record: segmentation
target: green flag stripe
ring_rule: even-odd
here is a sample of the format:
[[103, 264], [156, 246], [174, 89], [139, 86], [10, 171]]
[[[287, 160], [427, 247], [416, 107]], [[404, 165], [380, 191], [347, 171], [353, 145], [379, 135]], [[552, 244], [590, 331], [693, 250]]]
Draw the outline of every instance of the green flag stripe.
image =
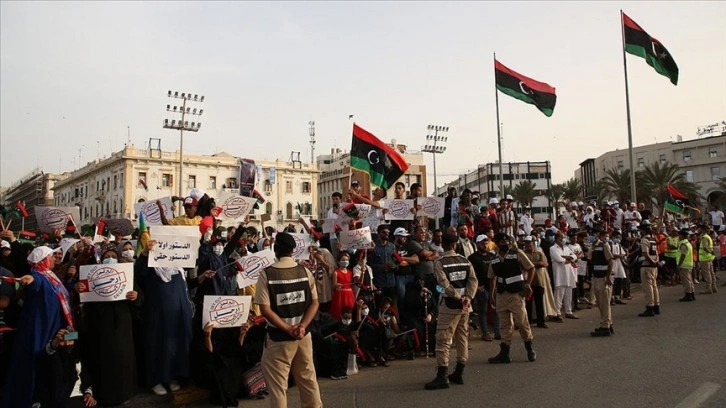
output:
[[371, 169], [370, 162], [366, 159], [359, 157], [355, 156], [351, 156], [350, 166], [354, 169], [364, 172], [368, 173], [370, 176], [370, 182], [375, 185], [383, 188], [388, 190], [388, 186], [384, 184], [386, 184], [384, 175]]
[[529, 104], [535, 105], [542, 113], [549, 117], [553, 114], [553, 109], [551, 108], [537, 106], [534, 100], [528, 95], [514, 89], [508, 88], [497, 84], [496, 87], [499, 91], [516, 99], [518, 99]]

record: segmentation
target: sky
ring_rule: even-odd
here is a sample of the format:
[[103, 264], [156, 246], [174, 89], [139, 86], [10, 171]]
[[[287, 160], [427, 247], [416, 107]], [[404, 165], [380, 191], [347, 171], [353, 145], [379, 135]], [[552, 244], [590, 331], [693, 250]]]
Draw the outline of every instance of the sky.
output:
[[[167, 105], [179, 103], [166, 97], [168, 90], [205, 95], [205, 102], [191, 106], [204, 109], [201, 131], [184, 136], [184, 151], [201, 155], [224, 151], [236, 156], [261, 159], [289, 159], [291, 151], [301, 152], [302, 161], [310, 161], [308, 121], [316, 121], [316, 156], [335, 148], [350, 149], [353, 114], [358, 124], [387, 142], [393, 139], [418, 151], [426, 142], [427, 124], [449, 126], [446, 153], [437, 156], [438, 185], [497, 158], [493, 55], [509, 68], [556, 87], [558, 100], [553, 116], [548, 118], [531, 106], [500, 93], [500, 119], [503, 131], [503, 161], [552, 161], [554, 183], [571, 178], [579, 163], [607, 151], [628, 148], [619, 9], [665, 45], [680, 67], [679, 86], [674, 86], [638, 57], [627, 55], [634, 146], [696, 136], [696, 128], [726, 120], [726, 2], [489, 2], [133, 2], [1, 2], [0, 7], [0, 185], [8, 186], [38, 166], [47, 172], [67, 171], [123, 148], [129, 130], [132, 144], [144, 148], [150, 138], [161, 138], [164, 151], [179, 149], [179, 133], [161, 128]], [[432, 154], [425, 154], [430, 191], [433, 187]]]

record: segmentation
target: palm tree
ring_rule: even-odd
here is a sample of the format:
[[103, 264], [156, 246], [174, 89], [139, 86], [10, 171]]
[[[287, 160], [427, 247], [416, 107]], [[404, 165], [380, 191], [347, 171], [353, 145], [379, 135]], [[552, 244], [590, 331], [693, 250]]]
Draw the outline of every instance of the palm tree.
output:
[[602, 179], [602, 184], [604, 188], [609, 194], [611, 197], [615, 197], [620, 203], [627, 203], [630, 199], [631, 192], [630, 169], [618, 170], [614, 169], [605, 170], [605, 175]]
[[682, 193], [687, 196], [692, 205], [696, 206], [700, 204], [702, 197], [699, 191], [699, 186], [692, 182], [687, 181], [686, 175], [678, 165], [673, 163], [664, 163], [655, 162], [636, 172], [637, 179], [636, 184], [638, 191], [638, 197], [642, 200], [650, 203], [654, 201], [659, 208], [667, 196], [666, 185], [671, 184]]
[[573, 177], [564, 183], [564, 188], [563, 195], [565, 199], [570, 202], [577, 201], [582, 195], [583, 188], [582, 183], [578, 179]]
[[522, 206], [527, 207], [531, 207], [535, 197], [537, 196], [535, 184], [530, 180], [525, 180], [515, 186], [512, 191], [512, 195], [514, 199], [518, 204], [518, 207]]

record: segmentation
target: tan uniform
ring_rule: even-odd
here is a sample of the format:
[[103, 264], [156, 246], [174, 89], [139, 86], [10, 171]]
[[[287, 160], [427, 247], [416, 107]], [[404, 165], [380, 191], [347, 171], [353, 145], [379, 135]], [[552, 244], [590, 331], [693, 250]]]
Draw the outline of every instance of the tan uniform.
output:
[[[612, 324], [611, 303], [610, 305], [612, 294], [612, 281], [609, 281], [612, 270], [612, 254], [610, 247], [607, 243], [602, 243], [603, 251], [605, 259], [608, 263], [606, 274], [604, 277], [592, 277], [592, 291], [595, 296], [597, 306], [600, 313], [600, 327], [609, 329]], [[592, 258], [594, 250], [592, 248], [588, 253], [588, 258], [592, 263]], [[600, 245], [601, 241], [597, 241], [593, 247]]]
[[646, 306], [654, 306], [659, 305], [659, 291], [657, 285], [657, 265], [659, 261], [659, 256], [656, 250], [654, 255], [650, 254], [652, 242], [646, 237], [641, 239], [641, 253], [643, 254], [644, 260], [641, 269], [641, 280], [646, 302]]
[[[496, 294], [496, 309], [500, 322], [500, 331], [503, 344], [510, 345], [512, 339], [514, 324], [518, 326], [521, 337], [526, 342], [532, 341], [533, 337], [527, 316], [525, 299], [522, 293], [515, 293], [501, 292]], [[517, 260], [523, 275], [534, 273], [534, 265], [522, 250], [517, 250]], [[488, 274], [489, 280], [494, 280], [496, 277], [492, 264], [490, 264]], [[494, 285], [492, 285], [492, 294], [495, 292]], [[501, 254], [497, 251], [497, 255], [501, 258]]]

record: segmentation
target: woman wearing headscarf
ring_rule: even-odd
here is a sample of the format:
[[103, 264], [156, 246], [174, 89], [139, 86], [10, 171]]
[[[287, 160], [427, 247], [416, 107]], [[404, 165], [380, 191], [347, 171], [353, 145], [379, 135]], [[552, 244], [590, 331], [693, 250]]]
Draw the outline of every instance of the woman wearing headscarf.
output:
[[69, 294], [61, 281], [52, 271], [54, 266], [53, 252], [48, 246], [41, 246], [33, 250], [26, 259], [31, 267], [31, 274], [19, 278], [19, 283], [24, 287], [22, 296], [23, 306], [20, 316], [14, 350], [10, 363], [10, 375], [5, 385], [1, 407], [5, 408], [28, 407], [35, 403], [40, 403], [42, 407], [66, 407], [77, 377], [75, 370], [75, 358], [71, 355], [73, 341], [65, 339], [66, 334], [75, 330], [71, 311]]
[[[82, 307], [81, 341], [80, 345], [82, 369], [81, 380], [81, 390], [87, 407], [93, 400], [102, 406], [122, 404], [131, 399], [136, 391], [136, 361], [132, 327], [137, 291], [128, 292], [125, 300], [113, 302], [94, 302], [84, 303]], [[118, 255], [113, 245], [101, 252], [100, 263], [111, 265], [118, 263]], [[88, 290], [87, 283], [80, 282], [74, 287], [79, 294]]]
[[178, 379], [189, 377], [189, 348], [192, 338], [192, 306], [186, 286], [184, 269], [176, 267], [148, 267], [149, 252], [156, 244], [156, 240], [148, 240], [134, 266], [134, 276], [144, 294], [144, 302], [142, 307], [145, 356], [145, 370], [147, 383], [156, 395], [167, 395], [167, 390], [163, 384], [167, 384], [172, 392], [180, 389]]

